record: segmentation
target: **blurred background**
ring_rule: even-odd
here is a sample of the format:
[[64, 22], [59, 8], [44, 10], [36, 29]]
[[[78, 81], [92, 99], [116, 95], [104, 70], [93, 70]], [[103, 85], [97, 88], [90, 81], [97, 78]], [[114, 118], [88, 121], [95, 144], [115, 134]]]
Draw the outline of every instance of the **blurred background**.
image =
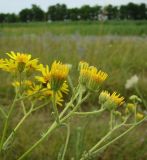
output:
[[[43, 64], [51, 64], [53, 60], [59, 60], [73, 65], [71, 73], [72, 79], [75, 85], [77, 84], [78, 71], [77, 70], [78, 62], [83, 60], [107, 72], [110, 76], [102, 88], [111, 91], [115, 90], [125, 96], [126, 98], [133, 94], [140, 96], [143, 100], [142, 106], [143, 110], [147, 109], [146, 101], [147, 97], [147, 8], [147, 0], [105, 0], [101, 1], [91, 0], [76, 0], [72, 1], [66, 0], [26, 0], [22, 1], [16, 0], [0, 0], [0, 57], [6, 57], [5, 53], [12, 51], [16, 52], [31, 53], [35, 58], [38, 57]], [[70, 142], [66, 159], [71, 160], [73, 156], [77, 160], [78, 160], [82, 153], [98, 140], [101, 136], [105, 134], [108, 126], [108, 119], [106, 114], [101, 117], [78, 117], [71, 119], [72, 131]], [[147, 124], [142, 124], [129, 134], [106, 149], [95, 158], [95, 160], [147, 160]], [[48, 108], [42, 110], [33, 114], [25, 123], [19, 131], [12, 147], [7, 154], [5, 160], [11, 160], [15, 159], [19, 156], [32, 144], [37, 140], [46, 128], [53, 120], [49, 117]], [[61, 129], [56, 131], [48, 140], [43, 143], [33, 152], [29, 156], [27, 160], [56, 160], [58, 156], [58, 152], [62, 149], [62, 145], [65, 140], [65, 136], [63, 136], [65, 131]], [[0, 72], [0, 102], [4, 105], [11, 103], [13, 95], [11, 84], [11, 78], [6, 73]], [[82, 106], [83, 110], [93, 109], [98, 102], [98, 97], [94, 96], [87, 103]], [[15, 126], [20, 116], [19, 112], [14, 113], [12, 122], [10, 129]], [[2, 127], [2, 119], [0, 116], [0, 131]], [[134, 76], [136, 85], [133, 87], [134, 80]], [[130, 80], [128, 85], [127, 80]]]

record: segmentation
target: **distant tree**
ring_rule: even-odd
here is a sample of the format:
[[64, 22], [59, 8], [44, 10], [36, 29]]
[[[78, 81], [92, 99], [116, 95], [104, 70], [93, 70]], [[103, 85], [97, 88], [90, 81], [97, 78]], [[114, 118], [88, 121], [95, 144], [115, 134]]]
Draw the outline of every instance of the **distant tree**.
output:
[[139, 13], [139, 17], [137, 18], [142, 19], [147, 19], [147, 8], [145, 4], [143, 3], [138, 6], [139, 7], [138, 11]]
[[34, 4], [33, 4], [31, 9], [32, 15], [32, 20], [35, 21], [43, 21], [45, 18], [45, 14], [43, 10], [38, 6]]
[[75, 20], [79, 20], [81, 17], [80, 18], [80, 13], [78, 8], [71, 8], [73, 9], [68, 9], [67, 14], [68, 15], [67, 18], [68, 19], [75, 21]]
[[12, 13], [13, 14], [6, 14], [5, 17], [5, 21], [9, 23], [14, 23], [18, 21], [18, 16], [16, 14]]
[[91, 7], [89, 5], [85, 5], [81, 7], [80, 10], [80, 15], [82, 20], [86, 20], [90, 19], [92, 14], [91, 9]]
[[130, 19], [134, 19], [135, 20], [139, 19], [139, 6], [138, 5], [133, 3], [129, 3], [127, 6], [128, 14], [128, 18]]
[[5, 21], [6, 15], [4, 13], [0, 13], [0, 23], [6, 22]]
[[33, 17], [33, 14], [31, 9], [26, 9], [28, 8], [21, 10], [19, 14], [19, 18], [21, 22], [25, 22], [32, 21]]
[[65, 4], [55, 4], [57, 5], [50, 6], [48, 9], [47, 14], [50, 19], [54, 21], [57, 20], [61, 21], [62, 20], [66, 19], [68, 16], [67, 8]]
[[122, 20], [127, 19], [128, 19], [128, 9], [126, 5], [121, 5], [119, 10], [120, 14], [120, 19], [124, 19]]
[[102, 7], [97, 5], [96, 5], [92, 7], [91, 8], [91, 14], [90, 12], [91, 16], [91, 19], [98, 19], [98, 16], [100, 12]]
[[103, 9], [107, 12], [108, 18], [109, 19], [115, 19], [119, 18], [119, 12], [118, 7], [110, 5], [107, 6]]

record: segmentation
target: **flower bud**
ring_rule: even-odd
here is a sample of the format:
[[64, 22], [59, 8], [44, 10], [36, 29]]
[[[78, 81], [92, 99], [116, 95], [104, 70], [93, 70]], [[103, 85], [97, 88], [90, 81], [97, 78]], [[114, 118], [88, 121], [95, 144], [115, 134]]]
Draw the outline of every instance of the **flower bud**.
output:
[[143, 119], [144, 117], [145, 116], [141, 113], [137, 113], [136, 116], [136, 120], [139, 121]]

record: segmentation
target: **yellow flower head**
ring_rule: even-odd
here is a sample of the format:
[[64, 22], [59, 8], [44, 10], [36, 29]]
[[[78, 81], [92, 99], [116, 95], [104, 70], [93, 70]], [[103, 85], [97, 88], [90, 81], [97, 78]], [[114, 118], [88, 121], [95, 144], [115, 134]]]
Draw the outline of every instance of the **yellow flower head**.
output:
[[110, 93], [107, 91], [102, 91], [99, 96], [99, 100], [100, 104], [104, 104], [110, 97]]
[[26, 63], [24, 64], [28, 63], [31, 58], [31, 55], [29, 54], [17, 53], [11, 52], [6, 54], [17, 63]]
[[2, 59], [0, 59], [0, 69], [2, 69], [5, 65], [5, 61]]
[[90, 67], [88, 63], [84, 62], [80, 62], [79, 66], [80, 70], [80, 75], [79, 80], [81, 84], [85, 86], [91, 90], [98, 90], [100, 85], [101, 85], [102, 82], [106, 80], [107, 76], [108, 76], [107, 73], [100, 71], [98, 71], [96, 67], [91, 66]]
[[118, 106], [122, 105], [124, 102], [124, 97], [120, 97], [120, 94], [118, 94], [115, 92], [113, 92], [113, 93], [110, 97], [111, 100]]
[[66, 79], [68, 75], [69, 71], [69, 66], [65, 64], [60, 63], [62, 62], [55, 62], [57, 61], [53, 62], [53, 64], [52, 64], [50, 72], [51, 76], [51, 88], [55, 91], [59, 90], [63, 83]]
[[49, 70], [49, 66], [47, 64], [45, 68], [43, 65], [40, 65], [39, 69], [37, 70], [41, 71], [42, 76], [36, 76], [35, 78], [40, 82], [44, 85], [42, 86], [47, 86], [48, 82], [50, 81], [51, 75]]
[[11, 59], [7, 60], [9, 59], [5, 59], [4, 62], [4, 64], [2, 68], [4, 71], [13, 73], [16, 72], [17, 68], [17, 64]]
[[102, 91], [99, 96], [99, 100], [100, 104], [104, 105], [104, 107], [110, 109], [110, 110], [116, 108], [118, 106], [122, 105], [124, 102], [124, 97], [120, 97], [120, 94], [118, 94], [115, 92], [114, 91], [111, 95], [108, 91]]
[[7, 71], [11, 72], [12, 68], [13, 70], [13, 72], [17, 72], [18, 71], [20, 73], [24, 71], [32, 71], [37, 70], [39, 66], [38, 63], [38, 59], [31, 59], [31, 55], [30, 54], [26, 54], [17, 52], [18, 53], [11, 52], [9, 53], [7, 53], [7, 54], [10, 59], [5, 59], [5, 65], [6, 65], [4, 70]]
[[27, 62], [29, 63], [26, 63], [26, 71], [30, 72], [34, 72], [34, 71], [39, 69], [41, 65], [42, 64], [38, 64], [39, 60], [38, 59], [34, 59]]

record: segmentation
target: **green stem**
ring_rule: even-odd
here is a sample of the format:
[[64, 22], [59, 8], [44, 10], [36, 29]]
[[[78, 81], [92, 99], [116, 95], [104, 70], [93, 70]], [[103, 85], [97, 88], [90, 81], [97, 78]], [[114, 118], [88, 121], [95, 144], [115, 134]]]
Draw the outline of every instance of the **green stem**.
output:
[[68, 102], [66, 106], [62, 112], [60, 114], [59, 118], [62, 118], [63, 116], [69, 108], [70, 107], [74, 104], [73, 103], [78, 96], [79, 95], [79, 91], [77, 91], [76, 94], [73, 95], [70, 101], [71, 102]]
[[3, 145], [7, 131], [9, 119], [12, 113], [16, 102], [17, 96], [16, 94], [12, 104], [8, 113], [8, 115], [5, 121], [4, 126], [4, 127], [1, 140], [0, 145], [0, 153], [2, 151]]
[[113, 110], [111, 110], [110, 115], [110, 130], [114, 129], [113, 128]]
[[58, 124], [55, 122], [54, 122], [45, 134], [33, 145], [19, 158], [18, 159], [18, 160], [22, 160], [23, 159], [34, 149], [41, 143], [42, 143], [42, 140], [43, 142], [46, 137], [47, 139], [47, 137], [53, 130], [57, 128]]
[[[125, 117], [127, 118], [123, 121], [125, 122], [122, 122], [122, 123], [115, 127], [106, 134], [102, 139], [91, 148], [88, 152], [89, 153], [85, 155], [86, 157], [90, 155], [88, 154], [93, 154], [91, 153], [95, 151], [93, 150], [96, 150], [102, 142], [103, 142], [116, 130], [121, 127], [125, 124], [129, 117]], [[81, 160], [83, 160], [82, 158]]]
[[116, 141], [122, 137], [133, 129], [138, 125], [144, 121], [146, 119], [144, 119], [139, 122], [135, 124], [127, 130], [121, 134], [117, 137], [112, 140], [108, 143], [103, 146], [94, 152], [92, 153], [95, 154], [101, 150], [102, 150], [108, 146]]
[[0, 105], [0, 111], [5, 119], [6, 117], [7, 119], [7, 114], [5, 112], [1, 107]]
[[74, 112], [75, 115], [79, 115], [83, 116], [92, 115], [98, 114], [104, 111], [106, 109], [100, 109], [100, 110], [89, 112]]
[[26, 114], [26, 110], [23, 100], [21, 100], [21, 104], [23, 109], [24, 116]]
[[47, 103], [46, 103], [44, 104], [43, 104], [39, 106], [38, 107], [33, 109], [34, 105], [32, 105], [30, 109], [24, 116], [23, 118], [22, 116], [22, 118], [14, 129], [12, 133], [11, 131], [11, 133], [4, 143], [3, 145], [5, 149], [7, 145], [17, 131], [26, 119], [26, 117], [27, 119], [29, 115], [33, 112], [45, 106]]
[[[47, 138], [48, 135], [55, 129], [60, 125], [56, 122], [54, 122], [45, 134], [33, 145], [17, 160], [22, 160], [24, 158], [33, 150], [41, 143], [43, 142], [45, 138]], [[89, 97], [90, 94], [86, 95], [81, 101], [81, 103], [77, 104], [75, 108], [66, 116], [59, 122], [63, 122], [69, 118], [78, 107], [79, 105], [80, 104]], [[64, 109], [62, 113], [61, 111], [60, 117], [62, 117], [63, 114], [64, 116], [65, 111]], [[67, 110], [67, 107], [66, 108]]]
[[25, 120], [30, 114], [31, 112], [26, 113], [28, 114], [24, 114], [26, 115], [22, 118], [14, 129], [12, 133], [11, 131], [11, 133], [4, 143], [3, 146], [4, 150], [5, 149], [7, 145], [8, 145], [10, 141], [17, 131], [22, 124]]
[[70, 132], [70, 128], [69, 124], [66, 124], [66, 123], [62, 125], [66, 126], [67, 130], [67, 134], [64, 148], [61, 160], [64, 160], [65, 154], [67, 150], [68, 142], [69, 144]]
[[139, 89], [137, 85], [135, 85], [135, 88], [136, 92], [142, 100], [143, 103], [146, 108], [147, 108], [147, 103]]
[[74, 92], [74, 87], [71, 79], [69, 75], [68, 77], [68, 82], [71, 89], [72, 93]]
[[81, 105], [83, 101], [84, 102], [90, 95], [90, 93], [89, 93], [80, 101], [82, 102], [77, 103], [77, 104], [69, 114], [68, 114], [64, 117], [63, 118], [62, 120], [61, 118], [61, 122], [63, 122], [67, 119], [74, 114], [74, 113], [78, 108], [80, 105], [80, 103]]
[[53, 91], [53, 108], [56, 122], [59, 124], [60, 122], [59, 115], [56, 103], [56, 93], [57, 92]]

